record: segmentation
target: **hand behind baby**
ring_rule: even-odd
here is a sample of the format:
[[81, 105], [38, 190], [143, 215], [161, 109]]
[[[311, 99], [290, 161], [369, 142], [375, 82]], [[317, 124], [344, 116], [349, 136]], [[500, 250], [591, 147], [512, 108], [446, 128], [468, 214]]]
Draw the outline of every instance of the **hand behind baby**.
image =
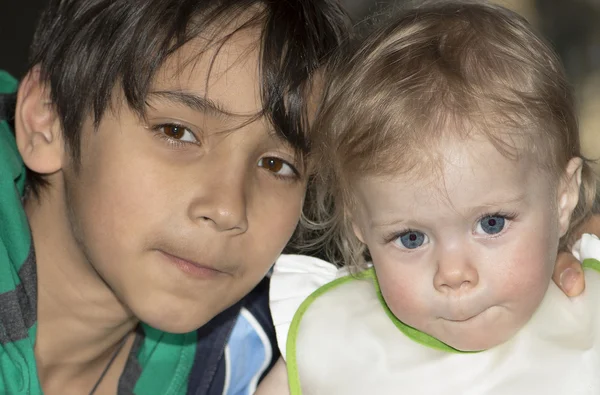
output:
[[[554, 270], [553, 277], [554, 282], [561, 288], [564, 293], [570, 297], [578, 296], [585, 290], [585, 281], [581, 264], [570, 252], [562, 252], [558, 255]], [[583, 223], [578, 230], [578, 237], [583, 233], [589, 233], [600, 236], [600, 214], [596, 214]]]

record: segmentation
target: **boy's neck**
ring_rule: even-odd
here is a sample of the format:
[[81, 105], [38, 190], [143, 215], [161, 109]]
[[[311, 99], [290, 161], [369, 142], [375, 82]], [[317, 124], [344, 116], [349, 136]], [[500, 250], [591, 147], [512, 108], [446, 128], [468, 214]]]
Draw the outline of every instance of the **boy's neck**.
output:
[[82, 373], [109, 358], [110, 351], [128, 334], [132, 333], [138, 322], [129, 310], [119, 300], [89, 263], [74, 237], [66, 209], [64, 188], [59, 173], [49, 177], [51, 184], [39, 199], [32, 198], [24, 204], [33, 235], [33, 242], [36, 254], [38, 283], [37, 318], [38, 322], [35, 349], [40, 379], [44, 374], [44, 370], [52, 371], [61, 366], [69, 366], [74, 375]]

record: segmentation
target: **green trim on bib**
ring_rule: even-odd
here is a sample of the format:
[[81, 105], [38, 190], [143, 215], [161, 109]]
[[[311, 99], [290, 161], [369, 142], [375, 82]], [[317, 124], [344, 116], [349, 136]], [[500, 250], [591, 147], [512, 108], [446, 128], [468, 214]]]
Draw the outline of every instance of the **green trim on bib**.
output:
[[373, 267], [366, 271], [370, 273], [369, 277], [373, 279], [379, 301], [386, 314], [399, 330], [412, 340], [420, 344], [437, 350], [454, 353], [461, 353], [468, 354], [480, 352], [481, 351], [462, 351], [454, 348], [446, 344], [434, 337], [416, 329], [404, 323], [397, 318], [389, 308], [383, 296]]
[[[296, 344], [298, 331], [301, 319], [308, 308], [319, 296], [336, 287], [355, 279], [355, 277], [349, 275], [332, 281], [322, 286], [315, 291], [304, 300], [296, 312], [290, 325], [286, 342], [286, 353], [287, 357], [286, 364], [287, 367], [290, 395], [301, 395], [302, 393], [298, 371], [296, 356]], [[364, 278], [369, 276], [362, 276], [364, 272], [358, 273], [358, 278]]]
[[587, 268], [592, 269], [598, 272], [600, 272], [600, 261], [596, 260], [598, 259], [591, 258], [587, 258], [589, 259], [585, 259], [582, 263], [583, 268]]

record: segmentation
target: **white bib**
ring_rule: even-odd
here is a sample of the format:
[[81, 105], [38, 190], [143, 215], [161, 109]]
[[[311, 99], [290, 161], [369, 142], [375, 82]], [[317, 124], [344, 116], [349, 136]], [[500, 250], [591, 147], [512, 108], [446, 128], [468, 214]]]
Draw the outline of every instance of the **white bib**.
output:
[[527, 325], [511, 340], [490, 350], [474, 353], [451, 352], [424, 345], [405, 334], [387, 314], [378, 294], [372, 270], [365, 272], [365, 279], [341, 278], [321, 288], [306, 301], [298, 311], [291, 326], [287, 346], [287, 357], [291, 394], [318, 395], [356, 395], [417, 394], [436, 395], [523, 395], [542, 394], [571, 395], [600, 395], [600, 275], [596, 270], [586, 269], [586, 291], [579, 297], [570, 300], [552, 282], [541, 305]]

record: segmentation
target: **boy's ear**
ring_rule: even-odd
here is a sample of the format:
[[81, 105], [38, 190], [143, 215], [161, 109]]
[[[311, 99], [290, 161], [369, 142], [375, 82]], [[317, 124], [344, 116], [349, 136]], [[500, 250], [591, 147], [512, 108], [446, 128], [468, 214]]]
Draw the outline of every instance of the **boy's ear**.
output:
[[583, 161], [580, 157], [575, 157], [570, 160], [559, 183], [558, 198], [558, 215], [560, 230], [560, 237], [564, 236], [568, 230], [572, 212], [578, 204], [581, 181], [581, 176]]
[[49, 95], [49, 87], [40, 81], [40, 69], [36, 67], [29, 71], [20, 84], [18, 90], [15, 117], [15, 133], [18, 148], [25, 164], [30, 170], [42, 174], [51, 174], [61, 170], [63, 163], [64, 147], [60, 122]]

